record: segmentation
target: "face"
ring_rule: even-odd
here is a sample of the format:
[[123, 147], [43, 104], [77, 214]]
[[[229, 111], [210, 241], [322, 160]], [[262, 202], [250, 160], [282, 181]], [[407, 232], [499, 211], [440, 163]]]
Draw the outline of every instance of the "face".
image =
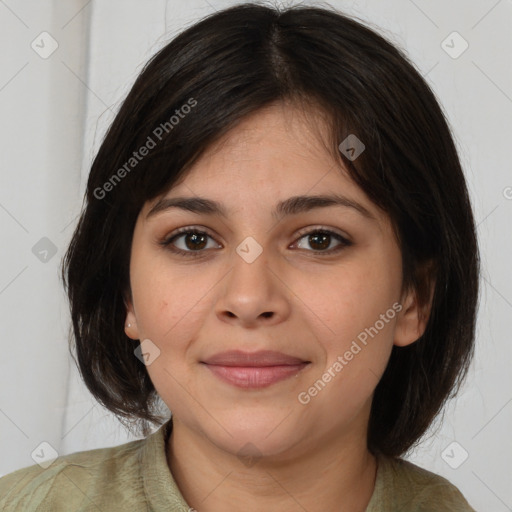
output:
[[[319, 138], [324, 128], [313, 130], [297, 109], [280, 103], [251, 115], [208, 151], [169, 192], [143, 206], [134, 229], [130, 268], [131, 300], [127, 307], [128, 336], [141, 340], [151, 381], [179, 424], [233, 455], [249, 442], [258, 453], [275, 456], [314, 448], [330, 440], [366, 436], [372, 394], [386, 366], [393, 344], [405, 345], [418, 339], [424, 327], [419, 320], [413, 294], [402, 294], [401, 253], [387, 218], [349, 178], [345, 169], [327, 151]], [[218, 203], [216, 209], [209, 203], [189, 202], [187, 209], [176, 204], [175, 198], [199, 198]], [[311, 197], [336, 195], [340, 202], [306, 199]], [[307, 196], [301, 200], [290, 200], [297, 196]]]

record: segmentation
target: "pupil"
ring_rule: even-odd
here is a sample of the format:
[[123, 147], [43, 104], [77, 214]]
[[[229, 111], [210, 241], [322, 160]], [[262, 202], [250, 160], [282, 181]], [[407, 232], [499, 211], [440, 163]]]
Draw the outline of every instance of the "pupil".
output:
[[[313, 248], [317, 250], [320, 249], [324, 249], [328, 247], [329, 245], [329, 239], [330, 235], [324, 233], [320, 234], [316, 234], [310, 235], [310, 243]], [[314, 247], [316, 243], [320, 245], [320, 247]], [[322, 241], [318, 242], [318, 239], [322, 239]], [[325, 244], [326, 240], [328, 242]]]
[[[185, 241], [186, 239], [186, 242], [187, 248], [192, 249], [202, 249], [206, 245], [205, 240], [205, 235], [196, 233], [192, 233], [187, 235]], [[190, 244], [188, 243], [191, 239], [192, 243]], [[199, 245], [201, 244], [201, 238], [202, 240], [203, 245]], [[199, 241], [199, 244], [195, 243]]]

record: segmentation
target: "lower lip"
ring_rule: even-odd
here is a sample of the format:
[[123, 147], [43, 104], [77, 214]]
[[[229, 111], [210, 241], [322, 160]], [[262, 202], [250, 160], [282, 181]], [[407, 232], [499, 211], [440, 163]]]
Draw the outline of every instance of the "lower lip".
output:
[[230, 366], [210, 365], [206, 364], [207, 368], [215, 375], [224, 381], [241, 388], [263, 388], [296, 375], [310, 363], [302, 363], [297, 365], [267, 366], [269, 367], [238, 367]]

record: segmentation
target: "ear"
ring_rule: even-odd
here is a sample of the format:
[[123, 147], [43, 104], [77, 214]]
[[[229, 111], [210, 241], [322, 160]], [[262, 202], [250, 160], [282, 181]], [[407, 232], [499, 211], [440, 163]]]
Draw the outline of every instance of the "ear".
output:
[[124, 301], [126, 309], [125, 330], [126, 335], [130, 338], [134, 340], [140, 339], [137, 325], [137, 321], [131, 297], [125, 297]]
[[397, 320], [395, 326], [394, 341], [394, 345], [403, 347], [411, 344], [418, 340], [424, 333], [430, 316], [435, 288], [436, 279], [432, 272], [432, 265], [429, 264], [420, 271], [417, 288], [412, 287], [404, 292], [401, 302], [402, 309], [397, 316]]

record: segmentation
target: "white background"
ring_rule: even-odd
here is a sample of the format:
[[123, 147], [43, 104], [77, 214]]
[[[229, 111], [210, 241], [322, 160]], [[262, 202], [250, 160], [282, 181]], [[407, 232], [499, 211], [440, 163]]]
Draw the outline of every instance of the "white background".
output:
[[[209, 13], [235, 3], [216, 0], [188, 0], [184, 5], [175, 0], [134, 0], [66, 1], [6, 0], [0, 2], [1, 63], [0, 72], [0, 230], [0, 335], [2, 350], [0, 362], [0, 475], [35, 463], [30, 454], [45, 440], [59, 455], [123, 443], [133, 439], [107, 411], [97, 404], [83, 385], [68, 351], [68, 308], [59, 277], [61, 259], [76, 223], [90, 163], [115, 112], [147, 59], [179, 31]], [[512, 0], [420, 0], [356, 1], [331, 0], [330, 5], [346, 13], [357, 16], [405, 50], [436, 93], [450, 121], [468, 181], [477, 220], [483, 267], [476, 356], [466, 384], [458, 398], [449, 404], [441, 421], [408, 459], [447, 478], [457, 486], [476, 510], [490, 512], [512, 511], [511, 467], [512, 451], [512, 373], [509, 366], [512, 360], [512, 275], [508, 267], [512, 250], [512, 177], [509, 151], [512, 140]], [[470, 44], [467, 50], [454, 60], [442, 48], [443, 41], [455, 30]], [[58, 43], [57, 51], [44, 60], [30, 45], [46, 30]], [[44, 263], [31, 250], [42, 237], [50, 239], [57, 252]], [[462, 457], [464, 448], [470, 456], [455, 470], [443, 460], [442, 453], [452, 442], [458, 443], [449, 453], [452, 465]]]

